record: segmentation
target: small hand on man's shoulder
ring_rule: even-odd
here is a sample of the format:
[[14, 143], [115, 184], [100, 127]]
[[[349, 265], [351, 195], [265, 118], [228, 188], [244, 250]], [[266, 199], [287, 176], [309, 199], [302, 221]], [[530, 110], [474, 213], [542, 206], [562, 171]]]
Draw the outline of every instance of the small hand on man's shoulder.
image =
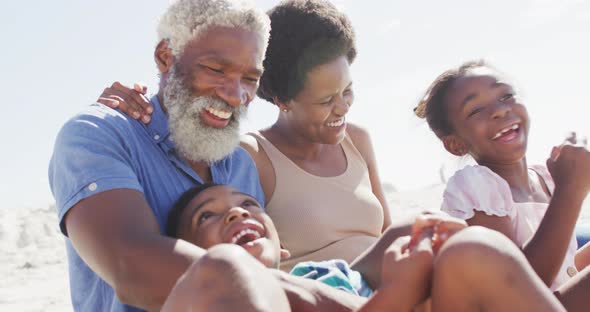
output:
[[147, 86], [140, 83], [134, 83], [133, 88], [116, 81], [109, 87], [105, 88], [103, 92], [97, 100], [97, 102], [113, 109], [118, 109], [129, 116], [146, 124], [148, 124], [151, 120], [151, 114], [153, 113], [154, 109], [148, 98], [144, 95], [147, 93]]

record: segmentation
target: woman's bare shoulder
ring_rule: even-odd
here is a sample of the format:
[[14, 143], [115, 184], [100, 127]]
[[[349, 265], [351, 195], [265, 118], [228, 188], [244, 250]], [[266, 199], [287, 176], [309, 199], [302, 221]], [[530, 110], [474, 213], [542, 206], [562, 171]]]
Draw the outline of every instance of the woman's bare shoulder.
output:
[[354, 123], [348, 123], [347, 126], [347, 132], [350, 137], [355, 144], [356, 144], [358, 140], [359, 143], [365, 140], [370, 140], [370, 137], [369, 132], [366, 128]]
[[355, 124], [349, 123], [347, 126], [347, 133], [355, 147], [356, 147], [363, 157], [369, 164], [374, 158], [374, 153], [369, 131], [365, 128], [361, 126]]
[[252, 156], [256, 155], [260, 150], [259, 144], [256, 138], [251, 133], [247, 133], [240, 136], [240, 145]]

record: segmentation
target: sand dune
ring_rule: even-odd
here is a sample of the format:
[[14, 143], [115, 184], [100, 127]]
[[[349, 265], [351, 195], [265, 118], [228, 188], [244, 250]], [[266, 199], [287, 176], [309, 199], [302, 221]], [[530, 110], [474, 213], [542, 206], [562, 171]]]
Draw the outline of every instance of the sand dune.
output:
[[63, 238], [58, 228], [56, 210], [52, 205], [44, 209], [0, 209], [0, 277], [0, 311], [66, 311], [71, 310], [69, 298], [69, 288], [66, 267], [66, 256]]

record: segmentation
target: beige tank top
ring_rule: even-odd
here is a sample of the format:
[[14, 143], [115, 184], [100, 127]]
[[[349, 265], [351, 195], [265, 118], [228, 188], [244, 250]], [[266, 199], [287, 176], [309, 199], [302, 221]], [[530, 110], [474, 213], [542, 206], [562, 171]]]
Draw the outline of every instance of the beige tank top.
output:
[[256, 138], [268, 156], [274, 168], [276, 179], [275, 189], [271, 198], [267, 200], [266, 210], [276, 226], [283, 247], [290, 251], [291, 257], [281, 262], [281, 270], [288, 271], [297, 263], [305, 261], [320, 261], [334, 259], [343, 259], [349, 263], [374, 243], [381, 234], [383, 223], [383, 208], [372, 192], [367, 165], [361, 155], [347, 135], [341, 144], [347, 160], [347, 168], [341, 175], [332, 177], [319, 177], [306, 172], [284, 155], [271, 143], [258, 132], [248, 134]]

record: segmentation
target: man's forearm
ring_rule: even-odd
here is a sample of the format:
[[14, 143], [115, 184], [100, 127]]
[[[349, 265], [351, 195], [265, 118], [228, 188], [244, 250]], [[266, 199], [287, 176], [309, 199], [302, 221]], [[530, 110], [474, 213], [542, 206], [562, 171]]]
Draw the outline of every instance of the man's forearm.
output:
[[69, 210], [64, 220], [70, 240], [79, 255], [92, 270], [112, 287], [121, 302], [147, 310], [159, 310], [179, 276], [183, 274], [192, 262], [198, 259], [206, 252], [202, 249], [186, 242], [162, 236], [157, 220], [141, 192], [127, 189], [116, 189], [96, 194], [81, 201]]
[[205, 251], [193, 245], [181, 240], [176, 240], [161, 236], [152, 240], [144, 241], [121, 257], [119, 272], [113, 287], [119, 300], [123, 303], [150, 311], [159, 311], [177, 280], [193, 262], [201, 257]]

